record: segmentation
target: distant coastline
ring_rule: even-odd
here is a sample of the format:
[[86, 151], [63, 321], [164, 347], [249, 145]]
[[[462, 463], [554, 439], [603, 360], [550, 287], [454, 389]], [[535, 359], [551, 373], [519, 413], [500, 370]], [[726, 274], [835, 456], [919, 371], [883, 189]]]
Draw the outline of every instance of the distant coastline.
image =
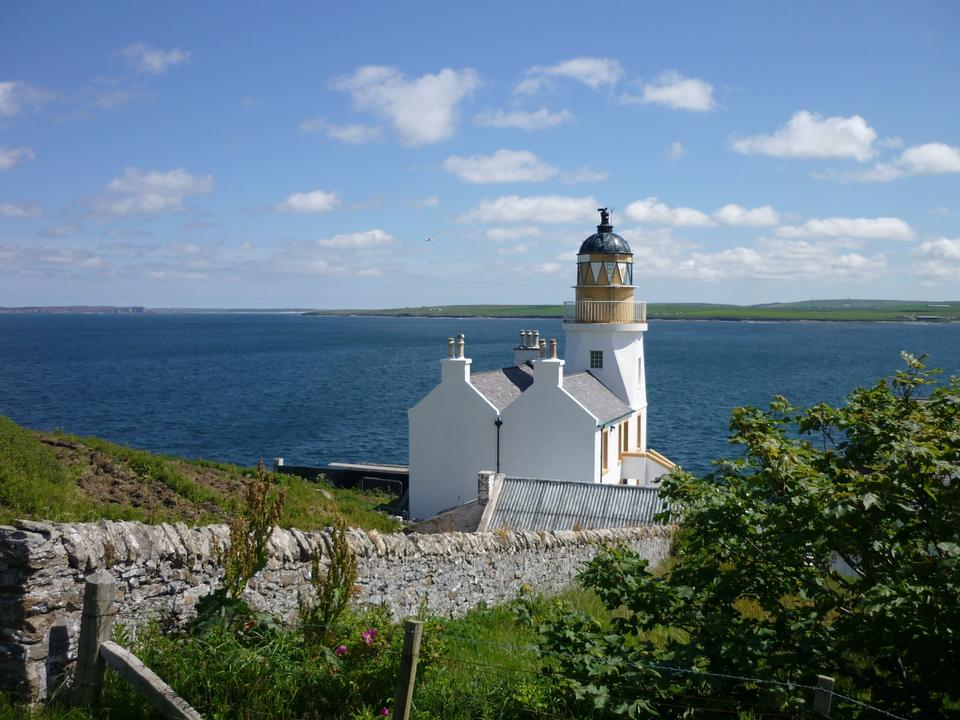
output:
[[[838, 300], [813, 300], [795, 303], [778, 303], [746, 306], [690, 303], [647, 303], [647, 320], [706, 320], [729, 321], [834, 321], [931, 322], [960, 322], [960, 301]], [[315, 310], [304, 312], [310, 316], [438, 317], [456, 318], [562, 319], [563, 305], [446, 305], [381, 309]]]
[[147, 308], [140, 306], [95, 306], [77, 305], [75, 306], [42, 306], [0, 307], [0, 314], [143, 314], [147, 312]]
[[[814, 300], [790, 303], [775, 303], [744, 306], [698, 303], [647, 303], [648, 320], [701, 320], [761, 322], [768, 321], [897, 322], [950, 323], [960, 322], [960, 301], [940, 301], [848, 300]], [[0, 307], [0, 314], [256, 314], [282, 314], [331, 317], [469, 318], [498, 319], [563, 319], [563, 305], [439, 305], [414, 307], [371, 309], [247, 308], [149, 308], [141, 306], [77, 306], [46, 306]]]

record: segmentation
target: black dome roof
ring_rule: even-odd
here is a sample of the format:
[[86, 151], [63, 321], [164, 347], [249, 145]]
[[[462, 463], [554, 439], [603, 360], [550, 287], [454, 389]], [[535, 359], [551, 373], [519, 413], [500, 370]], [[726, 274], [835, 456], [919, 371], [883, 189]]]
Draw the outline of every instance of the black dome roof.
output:
[[584, 240], [579, 250], [579, 254], [601, 253], [606, 254], [632, 254], [630, 247], [624, 238], [612, 232], [613, 226], [609, 222], [609, 214], [606, 208], [600, 208], [601, 224], [597, 226], [597, 232]]

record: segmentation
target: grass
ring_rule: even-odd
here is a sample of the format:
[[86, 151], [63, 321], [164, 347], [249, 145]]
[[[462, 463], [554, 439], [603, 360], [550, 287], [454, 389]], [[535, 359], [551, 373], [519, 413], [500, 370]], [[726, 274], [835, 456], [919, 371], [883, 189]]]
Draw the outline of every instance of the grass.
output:
[[65, 521], [75, 519], [91, 519], [96, 513], [95, 505], [82, 495], [76, 485], [76, 473], [61, 464], [52, 450], [37, 440], [34, 435], [5, 417], [0, 416], [0, 523], [9, 524], [16, 517]]
[[[849, 300], [814, 300], [792, 303], [776, 303], [745, 306], [697, 303], [647, 303], [647, 314], [650, 319], [687, 319], [781, 321], [787, 320], [854, 321], [913, 321], [920, 317], [932, 317], [945, 321], [960, 321], [960, 302], [952, 301], [939, 302], [883, 300]], [[399, 308], [351, 310], [321, 310], [304, 313], [308, 315], [339, 316], [360, 315], [410, 317], [484, 317], [507, 318], [560, 318], [563, 314], [562, 305], [446, 305]]]
[[[15, 519], [80, 522], [104, 519], [201, 524], [226, 521], [241, 508], [243, 483], [255, 473], [255, 469], [200, 460], [186, 460], [154, 454], [93, 437], [80, 437], [59, 433], [37, 433], [21, 427], [6, 417], [0, 416], [0, 523], [9, 524]], [[293, 475], [277, 475], [275, 481], [287, 487], [287, 502], [279, 525], [308, 531], [328, 527], [339, 514], [350, 526], [390, 532], [401, 529], [401, 524], [378, 510], [394, 498], [387, 494], [371, 491], [339, 489], [323, 481], [311, 482]]]

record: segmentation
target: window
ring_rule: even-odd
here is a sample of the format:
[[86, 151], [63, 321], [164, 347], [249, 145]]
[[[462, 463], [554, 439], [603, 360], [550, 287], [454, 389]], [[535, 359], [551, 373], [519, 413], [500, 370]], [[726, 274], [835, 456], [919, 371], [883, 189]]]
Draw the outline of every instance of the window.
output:
[[603, 369], [603, 351], [590, 350], [590, 369]]
[[629, 451], [629, 419], [624, 421], [621, 427], [620, 440], [620, 457], [622, 458], [623, 454]]
[[607, 448], [609, 440], [608, 430], [606, 428], [602, 430], [601, 439], [600, 456], [602, 473], [605, 473], [608, 469], [608, 452]]
[[642, 415], [638, 414], [637, 417], [637, 449], [643, 449], [642, 436]]

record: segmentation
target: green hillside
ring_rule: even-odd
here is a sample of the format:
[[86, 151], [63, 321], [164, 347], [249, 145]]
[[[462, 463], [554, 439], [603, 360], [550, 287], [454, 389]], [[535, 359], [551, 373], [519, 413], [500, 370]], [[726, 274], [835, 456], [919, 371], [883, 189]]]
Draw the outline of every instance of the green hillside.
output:
[[[813, 300], [789, 303], [775, 303], [744, 306], [700, 303], [647, 303], [648, 319], [768, 320], [773, 321], [798, 320], [851, 321], [960, 321], [960, 301], [847, 300]], [[562, 305], [448, 305], [377, 309], [316, 310], [304, 314], [322, 316], [465, 317], [524, 318], [560, 318], [563, 313]]]
[[[162, 456], [122, 446], [94, 437], [79, 437], [56, 432], [34, 432], [21, 427], [6, 417], [0, 415], [0, 524], [9, 524], [15, 519], [45, 520], [64, 522], [110, 519], [136, 520], [152, 523], [181, 521], [192, 525], [226, 521], [241, 507], [244, 483], [256, 470], [226, 464]], [[373, 492], [337, 489], [325, 483], [312, 483], [291, 475], [278, 475], [275, 481], [287, 488], [287, 500], [281, 525], [306, 530], [327, 527], [338, 513], [352, 526], [391, 531], [399, 528], [399, 524], [375, 508], [389, 502], [392, 497]]]

